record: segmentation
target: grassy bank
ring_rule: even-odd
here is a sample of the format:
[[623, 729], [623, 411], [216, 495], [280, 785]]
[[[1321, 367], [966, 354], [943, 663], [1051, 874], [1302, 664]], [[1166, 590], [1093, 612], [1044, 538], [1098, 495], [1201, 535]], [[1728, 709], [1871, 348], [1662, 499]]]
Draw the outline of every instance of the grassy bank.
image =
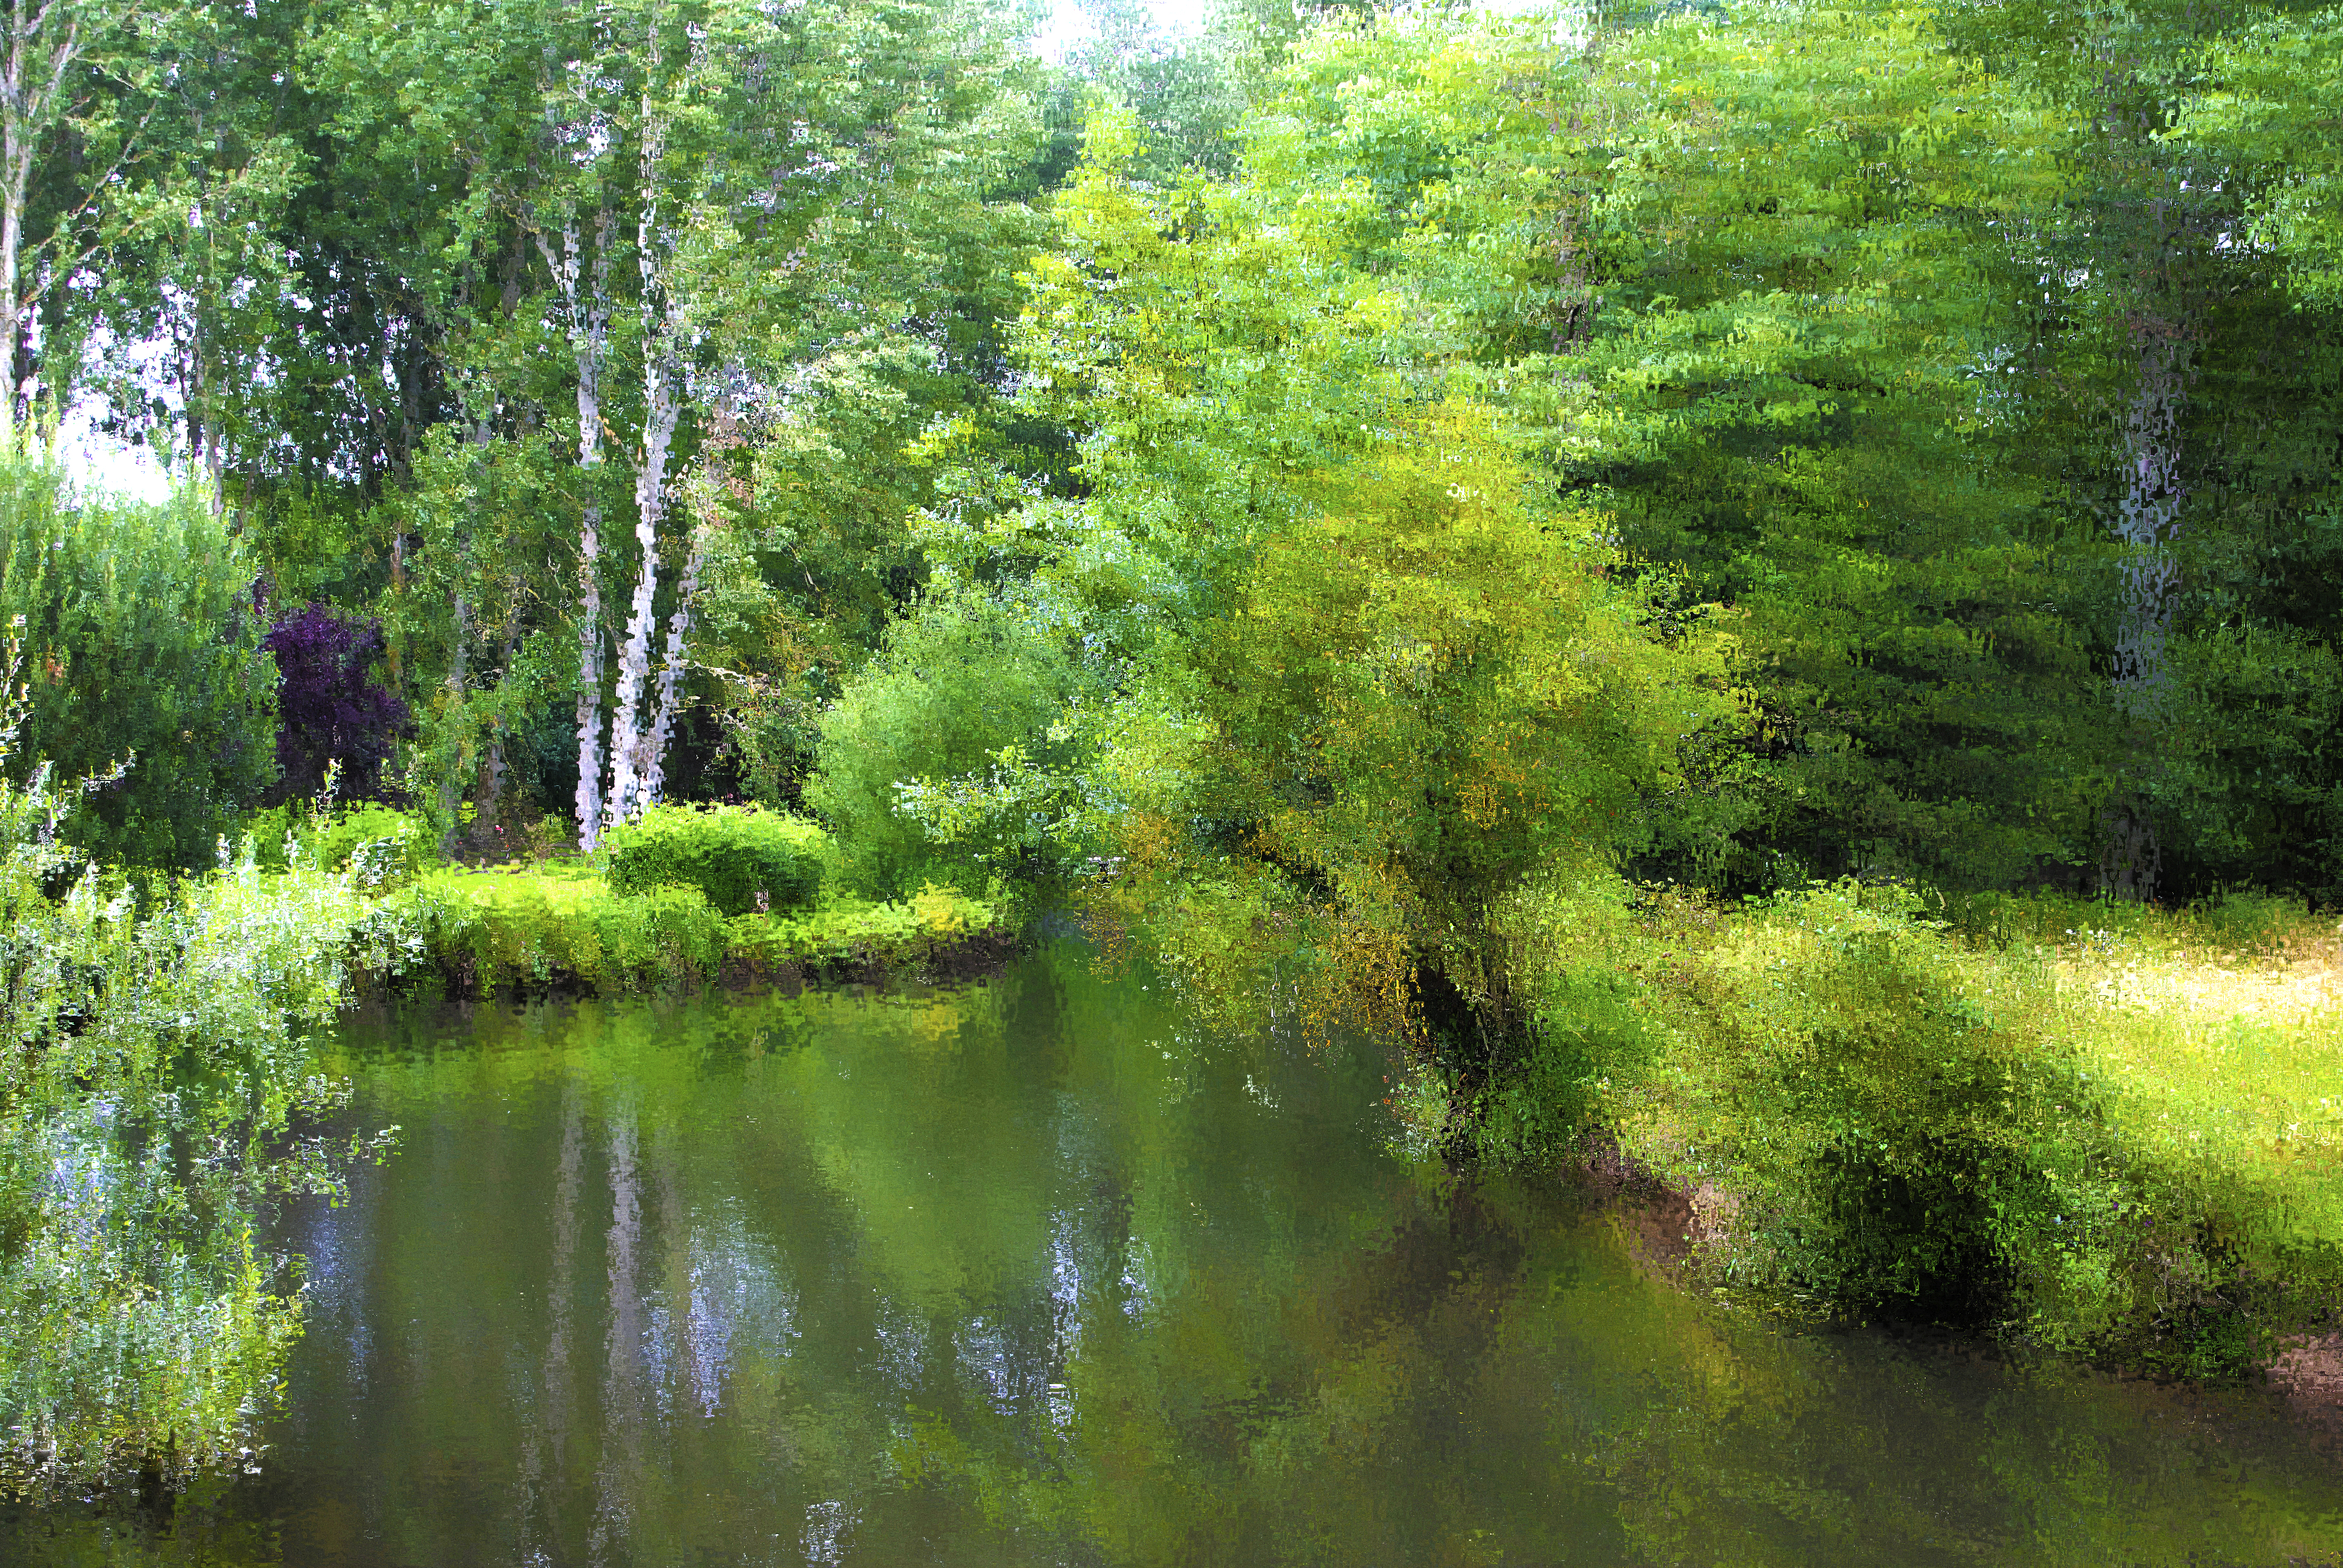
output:
[[550, 862], [493, 868], [434, 869], [384, 896], [379, 906], [383, 918], [413, 936], [423, 961], [405, 978], [434, 977], [455, 995], [578, 989], [607, 993], [678, 983], [795, 983], [809, 979], [850, 980], [952, 971], [998, 957], [1011, 947], [1013, 933], [999, 905], [950, 890], [929, 889], [904, 900], [883, 903], [835, 896], [799, 911], [726, 915], [697, 888], [668, 885], [621, 895], [588, 862]]
[[1693, 1271], [1714, 1285], [1780, 1307], [1954, 1323], [2106, 1362], [2185, 1375], [2226, 1375], [2268, 1359], [2290, 1335], [2336, 1323], [2343, 1292], [2343, 929], [2281, 901], [2243, 899], [2176, 913], [2053, 899], [1983, 900], [1966, 908], [1848, 884], [1729, 910], [1680, 897], [1559, 910], [1544, 932], [1543, 1024], [1530, 1056], [1465, 1107], [1421, 1084], [1422, 1108], [1500, 1159], [1560, 1159], [1604, 1144], [1689, 1200]]

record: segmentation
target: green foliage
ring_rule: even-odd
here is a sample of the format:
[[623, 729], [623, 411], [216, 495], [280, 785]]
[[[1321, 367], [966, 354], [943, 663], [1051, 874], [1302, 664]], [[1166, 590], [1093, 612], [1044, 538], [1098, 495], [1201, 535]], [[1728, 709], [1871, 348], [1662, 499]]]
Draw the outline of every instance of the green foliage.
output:
[[321, 813], [309, 802], [296, 801], [251, 815], [241, 830], [250, 840], [256, 863], [264, 870], [281, 872], [298, 867], [331, 872], [348, 872], [360, 888], [370, 890], [395, 886], [427, 868], [436, 859], [430, 834], [417, 815], [372, 802]]
[[[1518, 1045], [1523, 1021], [1507, 926], [1515, 902], [1534, 890], [1602, 881], [1607, 857], [1635, 846], [1646, 831], [1642, 802], [1668, 789], [1686, 738], [1736, 721], [1715, 637], [1693, 630], [1666, 642], [1645, 627], [1646, 604], [1604, 575], [1612, 559], [1594, 518], [1543, 514], [1524, 477], [1474, 438], [1470, 410], [1443, 410], [1383, 456], [1329, 484], [1322, 514], [1265, 543], [1231, 616], [1194, 637], [1180, 688], [1195, 717], [1160, 741], [1137, 726], [1104, 765], [1131, 778], [1121, 842], [1129, 861], [1113, 900], [1143, 921], [1182, 880], [1234, 876], [1292, 904], [1321, 950], [1342, 955], [1322, 975], [1349, 991], [1345, 1012], [1369, 1020], [1421, 1006], [1441, 1049], [1474, 1071]], [[1162, 937], [1179, 952], [1176, 920]]]
[[301, 1309], [283, 1264], [257, 1244], [270, 1200], [286, 1192], [339, 1192], [341, 1165], [362, 1146], [332, 1147], [314, 1128], [347, 1102], [347, 1086], [311, 1070], [307, 1035], [333, 1020], [354, 969], [394, 969], [411, 955], [378, 924], [348, 879], [308, 869], [264, 878], [248, 859], [205, 878], [141, 892], [91, 867], [46, 831], [75, 802], [50, 794], [43, 769], [28, 787], [0, 781], [0, 1026], [10, 1045], [0, 1069], [0, 1491], [90, 1488], [146, 1468], [175, 1483], [193, 1470], [235, 1460], [269, 1409]]
[[457, 995], [486, 994], [506, 987], [541, 988], [564, 981], [610, 993], [715, 978], [725, 952], [725, 921], [697, 887], [655, 886], [635, 897], [612, 897], [598, 875], [582, 868], [567, 874], [550, 870], [533, 874], [439, 872], [424, 877], [384, 901], [384, 918], [415, 935]]
[[[2154, 929], [2165, 977], [2134, 938], [2092, 923], [2095, 906], [2041, 899], [2005, 911], [2000, 950], [1968, 948], [1922, 919], [1913, 894], [1849, 884], [1783, 895], [1729, 916], [1695, 903], [1662, 904], [1604, 953], [1616, 982], [1634, 987], [1649, 1064], [1603, 1085], [1603, 1112], [1627, 1153], [1691, 1196], [1707, 1267], [1723, 1281], [1777, 1302], [1994, 1328], [2051, 1347], [2197, 1376], [2237, 1373], [2289, 1333], [2343, 1310], [2343, 1212], [2331, 1175], [2338, 1154], [2329, 1101], [2343, 1102], [2331, 1010], [2191, 1009], [2208, 981], [2177, 965], [2180, 944], [2302, 930], [2301, 914], [2248, 900], [2172, 920], [2142, 920], [2135, 905], [2095, 908]], [[2064, 948], [2032, 945], [2025, 935], [2062, 920]], [[1556, 1000], [1584, 991], [1584, 977], [1565, 977]]]
[[1066, 633], [1035, 606], [968, 588], [933, 594], [890, 629], [884, 648], [822, 716], [816, 755], [819, 770], [807, 786], [807, 799], [838, 835], [848, 884], [878, 898], [901, 897], [924, 879], [979, 881], [990, 872], [1048, 876], [1067, 855], [1054, 790], [1019, 794], [1000, 789], [1005, 774], [1063, 768], [1076, 754], [1073, 734], [1059, 722], [1087, 684], [1070, 653]]
[[696, 888], [716, 911], [729, 918], [759, 910], [801, 910], [816, 901], [833, 855], [828, 839], [816, 825], [749, 807], [693, 808], [659, 805], [632, 822], [613, 828], [606, 837], [610, 890], [624, 898], [667, 887]]
[[722, 915], [696, 886], [659, 885], [621, 896], [588, 868], [581, 865], [514, 872], [436, 872], [387, 898], [379, 917], [387, 927], [408, 933], [457, 995], [568, 986], [609, 994], [739, 978], [786, 978], [813, 973], [916, 972], [967, 951], [997, 950], [1005, 937], [1001, 910], [991, 904], [930, 885], [900, 904], [838, 900], [794, 913]]
[[22, 644], [31, 703], [19, 753], [46, 759], [65, 784], [102, 778], [65, 827], [70, 840], [108, 863], [182, 870], [211, 863], [216, 842], [274, 779], [274, 669], [257, 646], [265, 628], [250, 598], [254, 573], [228, 524], [186, 487], [157, 506], [73, 494], [55, 463], [8, 436], [0, 453], [0, 620]]
[[855, 976], [921, 973], [972, 957], [996, 957], [1006, 949], [1011, 930], [1000, 904], [928, 883], [904, 900], [882, 902], [842, 899], [800, 913], [767, 920], [740, 919], [729, 923], [729, 955], [754, 973]]

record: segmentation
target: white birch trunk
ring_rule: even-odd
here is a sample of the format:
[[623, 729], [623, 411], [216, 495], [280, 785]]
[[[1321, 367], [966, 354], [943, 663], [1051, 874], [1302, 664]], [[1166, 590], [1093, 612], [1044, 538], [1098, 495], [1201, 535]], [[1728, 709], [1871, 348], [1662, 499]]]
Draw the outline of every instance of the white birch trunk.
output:
[[602, 622], [598, 578], [601, 508], [594, 486], [601, 457], [602, 415], [598, 384], [606, 354], [608, 316], [608, 262], [614, 224], [606, 206], [598, 213], [590, 262], [587, 262], [575, 213], [565, 219], [558, 255], [541, 234], [538, 239], [564, 302], [578, 372], [578, 460], [583, 495], [579, 542], [579, 668], [576, 715], [578, 773], [574, 799], [580, 851], [591, 853], [598, 845], [605, 819], [601, 793], [603, 747], [601, 719]]
[[690, 551], [669, 621], [659, 680], [656, 716], [650, 735], [645, 777], [648, 798], [655, 802], [663, 789], [663, 756], [671, 738], [679, 705], [680, 678], [686, 665], [685, 648], [705, 552], [706, 529], [695, 528]]
[[658, 584], [658, 526], [665, 509], [667, 461], [680, 412], [668, 340], [646, 355], [647, 407], [643, 459], [636, 477], [637, 538], [641, 556], [616, 683], [608, 809], [613, 819], [630, 819], [652, 803], [659, 762], [655, 744], [655, 727], [643, 724], [643, 702], [649, 681], [650, 645], [656, 631], [655, 600]]
[[667, 507], [667, 467], [680, 415], [678, 322], [659, 261], [662, 245], [657, 194], [658, 165], [663, 151], [659, 123], [646, 101], [640, 157], [643, 196], [638, 235], [644, 332], [645, 417], [642, 451], [635, 483], [639, 568], [615, 687], [608, 809], [613, 820], [632, 819], [656, 801], [661, 778], [664, 738], [655, 717], [645, 716], [656, 616], [659, 563], [659, 527]]

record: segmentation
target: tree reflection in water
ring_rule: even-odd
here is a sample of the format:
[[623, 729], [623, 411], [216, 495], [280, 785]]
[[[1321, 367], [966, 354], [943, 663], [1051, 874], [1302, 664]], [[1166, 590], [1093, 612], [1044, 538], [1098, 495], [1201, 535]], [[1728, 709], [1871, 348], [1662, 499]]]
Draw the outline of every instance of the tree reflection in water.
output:
[[308, 1332], [263, 1473], [198, 1488], [165, 1534], [96, 1510], [0, 1523], [8, 1563], [1920, 1563], [2319, 1560], [2343, 1545], [2343, 1467], [2258, 1391], [2201, 1395], [2004, 1364], [1872, 1332], [1797, 1333], [1719, 1311], [1653, 1277], [1612, 1201], [1589, 1187], [1413, 1167], [1395, 1151], [1376, 1054], [1191, 1038], [1137, 981], [1103, 982], [1062, 953], [960, 990], [414, 1011], [353, 1023], [340, 1050], [363, 1087], [355, 1119], [407, 1129], [398, 1156], [356, 1183], [348, 1204], [288, 1214], [281, 1241], [314, 1259]]

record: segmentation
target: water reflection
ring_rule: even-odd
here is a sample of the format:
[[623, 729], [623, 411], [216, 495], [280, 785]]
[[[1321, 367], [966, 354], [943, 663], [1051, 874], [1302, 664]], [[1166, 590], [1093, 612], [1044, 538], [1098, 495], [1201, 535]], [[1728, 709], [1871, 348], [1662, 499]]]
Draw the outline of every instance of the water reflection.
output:
[[371, 1020], [347, 1032], [362, 1120], [407, 1130], [395, 1161], [360, 1175], [347, 1206], [291, 1214], [283, 1241], [312, 1259], [310, 1325], [264, 1473], [191, 1493], [167, 1527], [89, 1509], [0, 1520], [0, 1562], [329, 1564], [1011, 1563], [2028, 1563], [2335, 1562], [2343, 1544], [2343, 1470], [2328, 1442], [2253, 1391], [2204, 1397], [2055, 1372], [2024, 1372], [1873, 1333], [1795, 1336], [1713, 1311], [1657, 1282], [1602, 1198], [1563, 1184], [1453, 1181], [1391, 1152], [1378, 1061], [1245, 1044], [1187, 1045], [1135, 986], [1104, 987], [1073, 963], [1038, 960], [990, 986], [950, 992], [471, 1010]]

